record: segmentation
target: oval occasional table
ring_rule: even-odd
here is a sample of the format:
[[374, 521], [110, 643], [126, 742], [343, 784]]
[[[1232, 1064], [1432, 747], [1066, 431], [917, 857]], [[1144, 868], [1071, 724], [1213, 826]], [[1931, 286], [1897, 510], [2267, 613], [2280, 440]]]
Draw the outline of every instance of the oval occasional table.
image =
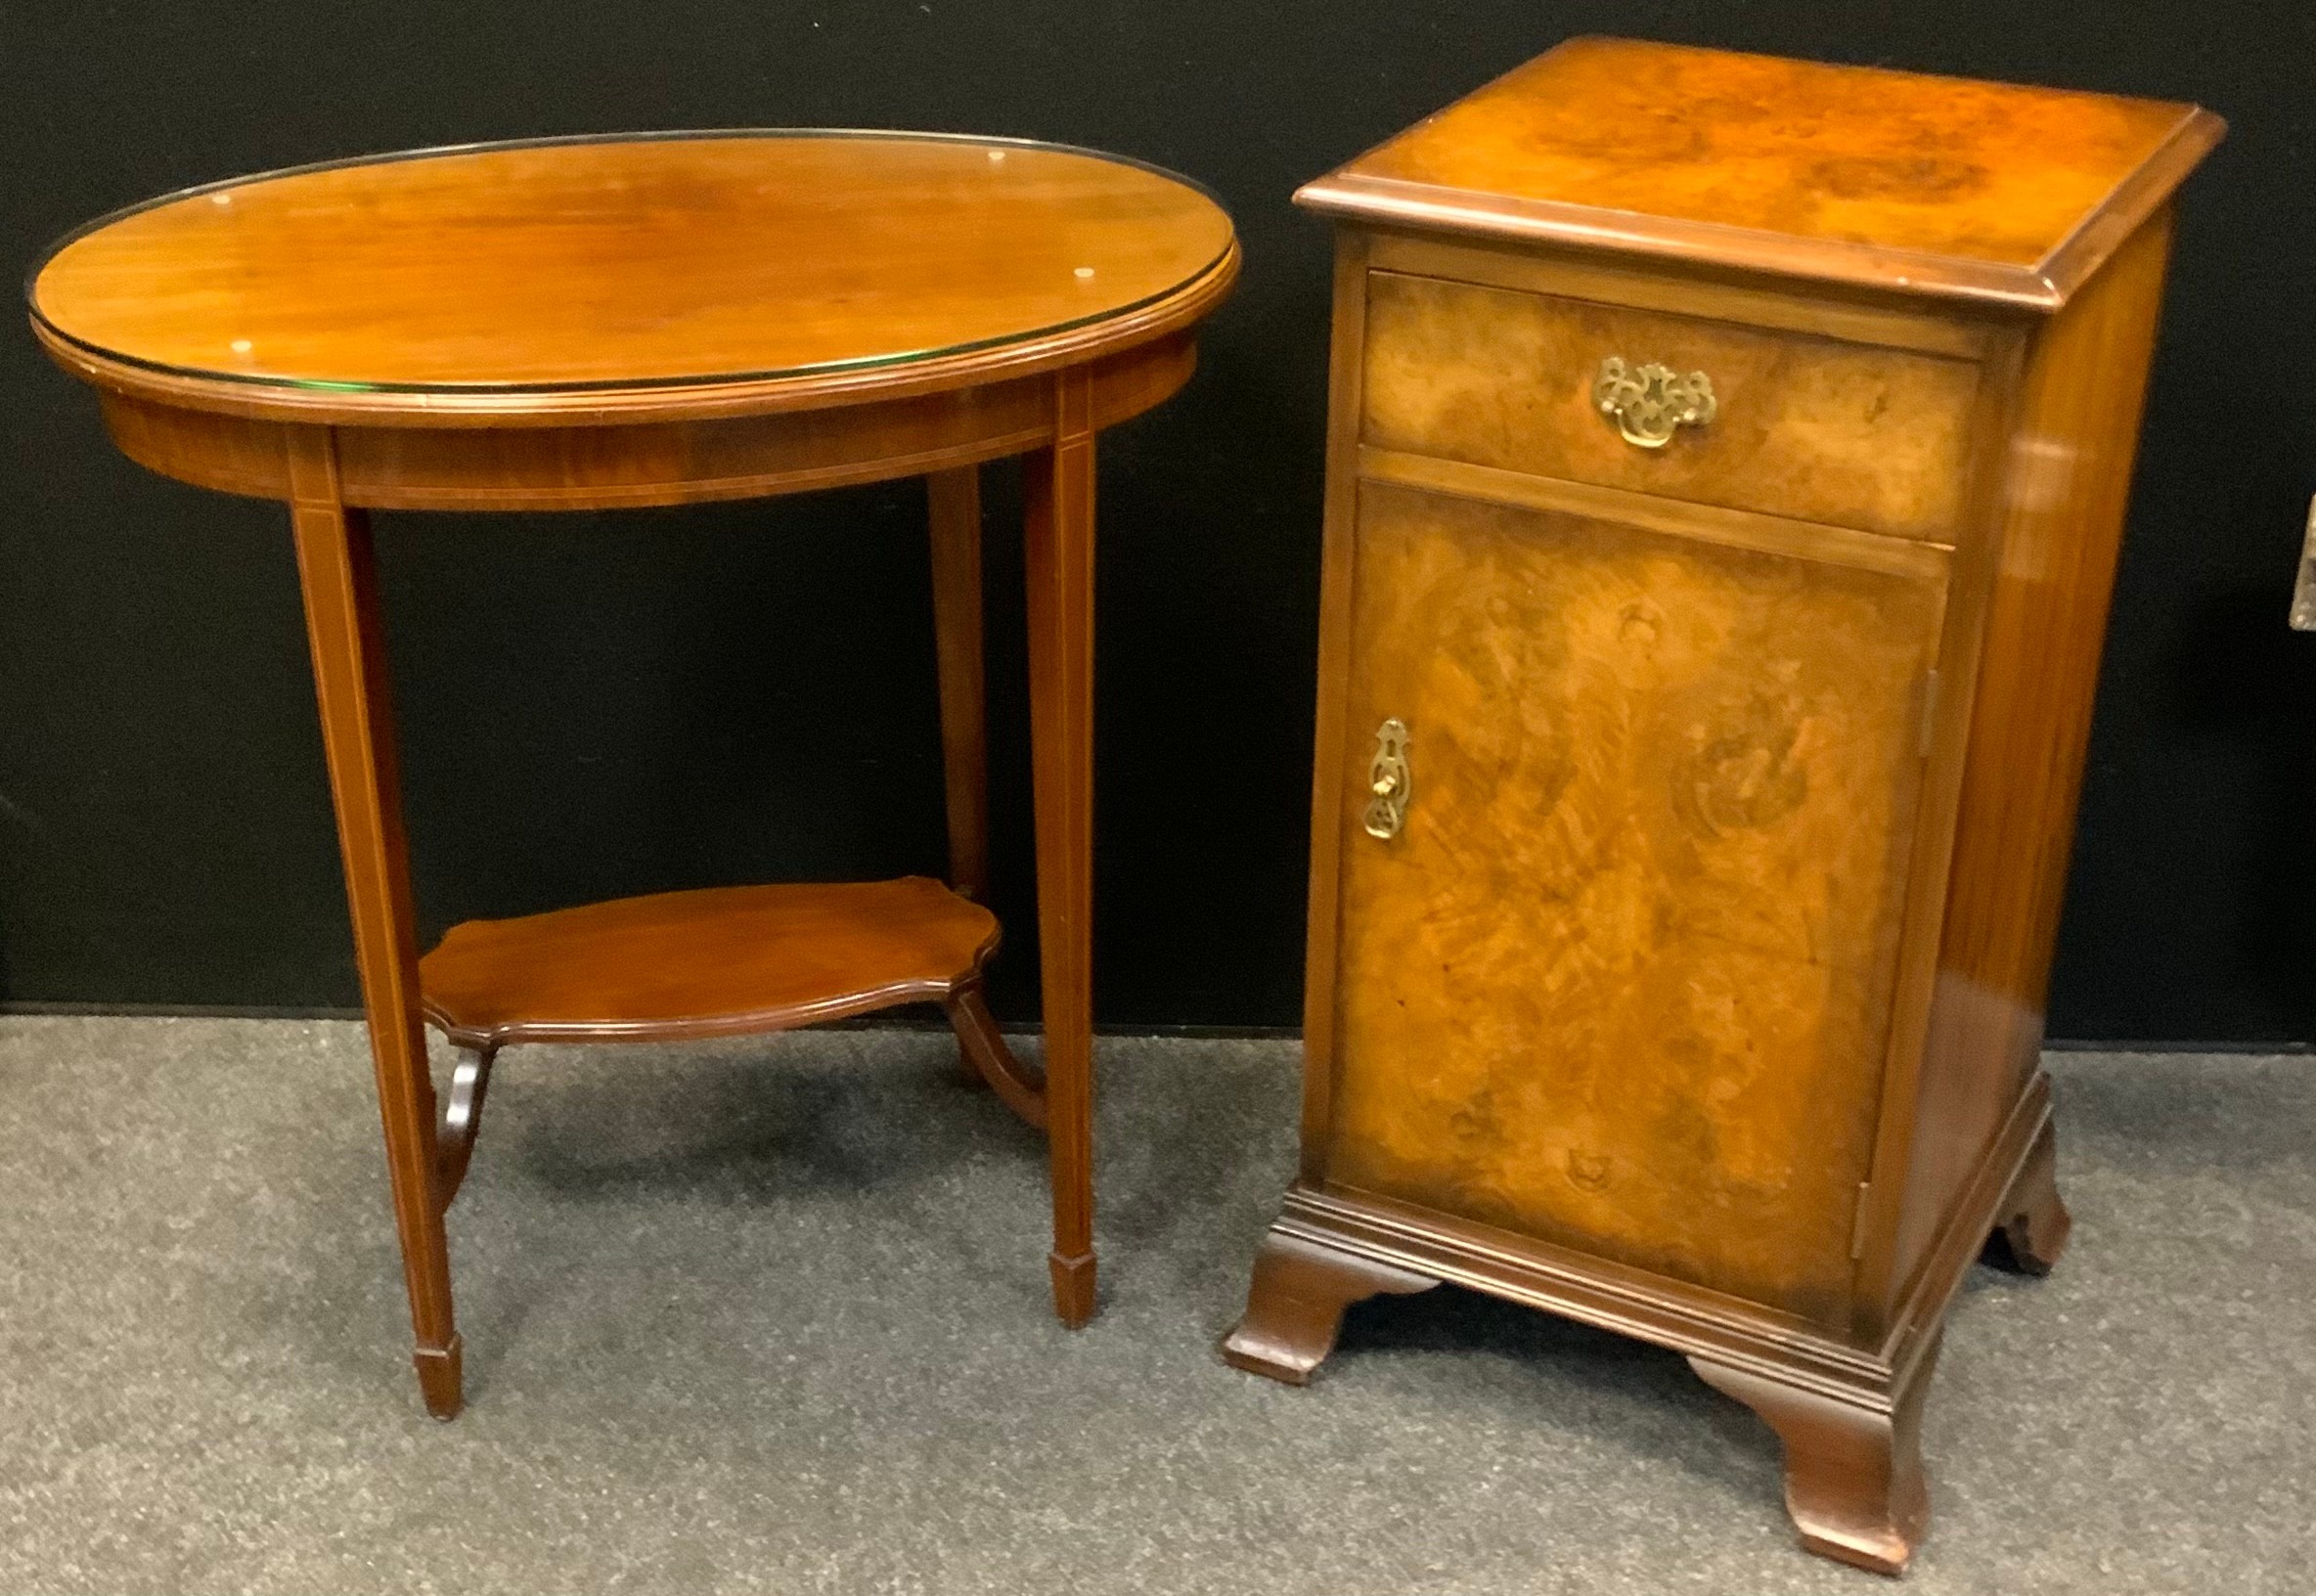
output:
[[[1239, 253], [1225, 211], [1188, 181], [1132, 161], [1064, 147], [932, 135], [770, 130], [558, 140], [428, 151], [262, 174], [177, 194], [104, 219], [62, 242], [36, 268], [28, 289], [33, 330], [55, 360], [98, 388], [110, 432], [129, 457], [170, 477], [290, 505], [424, 1398], [445, 1419], [463, 1402], [443, 1215], [464, 1176], [494, 1053], [509, 1042], [688, 1037], [779, 1029], [906, 1002], [940, 1001], [971, 1065], [1050, 1142], [1055, 1308], [1075, 1327], [1094, 1307], [1091, 1169], [1091, 774], [1095, 434], [1177, 392], [1194, 369], [1194, 328], [1231, 287]], [[662, 895], [454, 927], [423, 960], [416, 948], [369, 510], [597, 509], [749, 498], [912, 475], [927, 477], [952, 881], [752, 886]], [[1012, 1060], [979, 995], [999, 927], [987, 910], [978, 463], [1023, 456], [1036, 846], [1046, 1044], [1043, 1076]], [[439, 1106], [426, 1064], [425, 1022], [465, 1050]]]

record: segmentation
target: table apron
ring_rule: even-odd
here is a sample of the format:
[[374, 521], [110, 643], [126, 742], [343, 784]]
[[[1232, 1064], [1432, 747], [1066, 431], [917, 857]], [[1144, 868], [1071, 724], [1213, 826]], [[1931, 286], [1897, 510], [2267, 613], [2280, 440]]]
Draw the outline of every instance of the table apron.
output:
[[[643, 423], [475, 426], [338, 425], [334, 433], [344, 504], [382, 510], [579, 510], [658, 506], [768, 496], [927, 473], [1023, 453], [1054, 440], [1060, 383], [1083, 369], [1091, 378], [1093, 425], [1103, 428], [1153, 407], [1182, 387], [1195, 368], [1195, 336], [1185, 331], [1078, 368], [947, 391], [811, 411]], [[218, 491], [275, 500], [290, 498], [289, 460], [294, 436], [312, 427], [163, 405], [115, 390], [102, 394], [106, 422], [122, 452], [156, 472]]]

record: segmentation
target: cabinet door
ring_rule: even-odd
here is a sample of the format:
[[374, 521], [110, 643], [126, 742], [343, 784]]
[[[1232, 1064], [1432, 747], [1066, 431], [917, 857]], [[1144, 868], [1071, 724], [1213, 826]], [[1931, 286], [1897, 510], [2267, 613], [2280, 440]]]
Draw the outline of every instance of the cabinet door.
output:
[[[1943, 554], [1921, 550], [1908, 574], [1658, 533], [1585, 516], [1492, 505], [1364, 482], [1358, 512], [1343, 748], [1333, 1073], [1323, 1178], [1498, 1225], [1839, 1325], [1847, 1317], [1853, 1218], [1874, 1136], [1922, 759], [1926, 687], [1944, 602]], [[1396, 835], [1374, 793], [1378, 728], [1404, 727], [1404, 807]]]

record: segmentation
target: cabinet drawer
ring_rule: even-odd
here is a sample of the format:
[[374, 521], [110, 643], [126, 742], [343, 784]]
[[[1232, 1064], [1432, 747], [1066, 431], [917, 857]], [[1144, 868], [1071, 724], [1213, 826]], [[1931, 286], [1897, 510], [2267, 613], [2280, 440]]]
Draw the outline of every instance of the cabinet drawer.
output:
[[[1981, 369], [1972, 361], [1684, 316], [1378, 270], [1368, 275], [1362, 440], [1377, 446], [1599, 485], [1942, 543], [1954, 542], [1967, 489], [1970, 421]], [[1604, 360], [1707, 376], [1715, 412], [1704, 424], [1681, 425], [1662, 448], [1629, 443], [1594, 398]]]
[[1942, 559], [1912, 575], [1654, 533], [1611, 520], [1488, 505], [1369, 482], [1358, 489], [1340, 767], [1332, 1106], [1325, 1177], [1744, 1297], [1833, 1327], [1847, 1323], [1852, 1222], [1872, 1150], [1921, 775], [1925, 687], [1945, 600]]

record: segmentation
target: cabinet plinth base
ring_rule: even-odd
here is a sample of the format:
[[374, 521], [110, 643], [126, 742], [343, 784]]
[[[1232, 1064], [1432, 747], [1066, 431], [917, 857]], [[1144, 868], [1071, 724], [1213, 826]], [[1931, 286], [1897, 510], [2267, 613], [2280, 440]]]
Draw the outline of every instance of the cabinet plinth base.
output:
[[2038, 1134], [2002, 1206], [1994, 1229], [2014, 1265], [2022, 1272], [2037, 1276], [2047, 1274], [2064, 1253], [2071, 1231], [2071, 1219], [2056, 1185], [2055, 1135], [2047, 1123]]
[[1951, 1295], [1990, 1233], [2002, 1236], [2029, 1273], [2047, 1270], [2065, 1244], [2069, 1219], [2057, 1191], [2047, 1078], [2030, 1080], [1886, 1333], [1871, 1347], [1802, 1327], [1791, 1316], [1468, 1219], [1367, 1193], [1296, 1183], [1256, 1257], [1246, 1313], [1223, 1344], [1223, 1357], [1238, 1368], [1301, 1386], [1331, 1352], [1348, 1305], [1378, 1293], [1414, 1293], [1447, 1281], [1675, 1350], [1707, 1383], [1750, 1407], [1777, 1434], [1784, 1447], [1787, 1506], [1806, 1550], [1883, 1574], [1902, 1573], [1927, 1528], [1931, 1500], [1919, 1443], [1922, 1413]]
[[1352, 1303], [1380, 1294], [1412, 1294], [1433, 1288], [1440, 1281], [1275, 1228], [1266, 1236], [1257, 1258], [1245, 1314], [1221, 1346], [1225, 1359], [1235, 1367], [1294, 1385], [1304, 1385], [1334, 1348], [1344, 1313]]
[[1938, 1347], [1934, 1337], [1887, 1402], [1867, 1403], [1835, 1396], [1694, 1354], [1688, 1360], [1701, 1379], [1754, 1410], [1779, 1437], [1785, 1449], [1786, 1503], [1804, 1549], [1887, 1575], [1902, 1573], [1929, 1522], [1930, 1498], [1919, 1444], [1921, 1408]]

